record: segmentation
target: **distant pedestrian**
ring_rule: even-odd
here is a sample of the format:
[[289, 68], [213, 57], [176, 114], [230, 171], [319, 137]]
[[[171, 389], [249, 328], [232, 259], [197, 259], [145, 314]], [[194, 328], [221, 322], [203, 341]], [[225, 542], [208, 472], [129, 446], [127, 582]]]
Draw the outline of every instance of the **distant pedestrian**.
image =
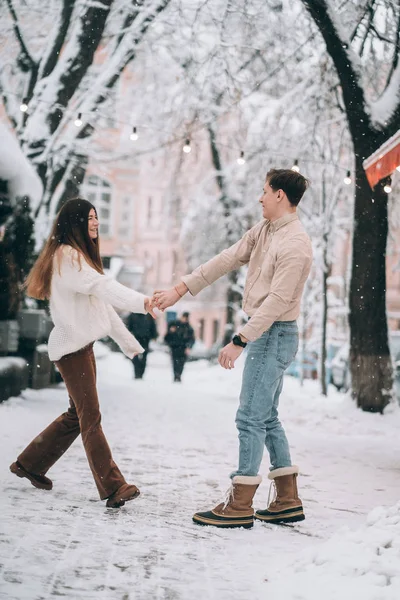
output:
[[142, 379], [146, 369], [147, 357], [149, 350], [149, 342], [157, 338], [158, 334], [155, 319], [149, 314], [131, 313], [127, 320], [127, 328], [135, 337], [144, 349], [142, 353], [135, 355], [132, 360], [134, 368], [134, 373], [135, 379]]
[[151, 299], [117, 282], [104, 273], [100, 254], [98, 230], [99, 224], [95, 207], [88, 201], [78, 198], [65, 203], [56, 218], [50, 235], [42, 252], [27, 278], [27, 295], [37, 299], [49, 299], [50, 309], [54, 327], [50, 334], [48, 345], [49, 358], [54, 361], [66, 384], [70, 403], [69, 408], [33, 440], [10, 467], [11, 471], [19, 477], [26, 477], [37, 489], [52, 490], [52, 482], [45, 474], [67, 450], [80, 434], [90, 467], [101, 499], [106, 501], [106, 506], [116, 508], [140, 495], [136, 485], [129, 485], [115, 463], [101, 426], [101, 417], [96, 387], [96, 365], [93, 350], [94, 341], [107, 336], [112, 337], [129, 358], [144, 351], [142, 347], [129, 332], [113, 308], [153, 314]]
[[181, 379], [185, 363], [195, 342], [195, 338], [194, 331], [189, 322], [189, 312], [184, 312], [180, 319], [169, 323], [167, 333], [164, 338], [165, 343], [170, 347], [174, 378], [174, 382], [181, 382]]
[[[232, 484], [225, 502], [208, 511], [196, 513], [193, 518], [196, 523], [218, 527], [253, 527], [254, 518], [271, 523], [289, 523], [304, 520], [303, 504], [298, 495], [297, 484], [298, 467], [292, 464], [288, 441], [278, 415], [279, 398], [282, 390], [284, 373], [296, 355], [298, 344], [298, 331], [297, 322], [304, 285], [310, 272], [312, 261], [312, 248], [310, 239], [299, 220], [296, 210], [309, 182], [300, 174], [288, 169], [272, 169], [267, 174], [260, 201], [263, 209], [263, 219], [252, 228], [235, 244], [185, 276], [173, 289], [154, 292], [155, 305], [162, 311], [173, 305], [188, 292], [194, 295], [227, 273], [249, 264], [243, 298], [243, 309], [250, 318], [219, 353], [219, 364], [226, 369], [232, 369], [244, 348], [249, 346], [244, 367], [239, 407], [235, 418], [239, 434], [239, 466], [231, 475]], [[252, 505], [254, 495], [261, 481], [259, 471], [265, 445], [269, 453], [270, 463], [269, 479], [275, 483], [276, 495], [265, 510], [254, 511]]]

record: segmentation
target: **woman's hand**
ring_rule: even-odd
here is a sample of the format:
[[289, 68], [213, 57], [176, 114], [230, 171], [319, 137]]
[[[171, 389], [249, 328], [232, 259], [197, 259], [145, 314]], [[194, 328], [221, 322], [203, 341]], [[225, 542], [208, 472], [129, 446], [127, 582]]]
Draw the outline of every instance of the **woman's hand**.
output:
[[148, 297], [146, 297], [144, 303], [144, 307], [147, 313], [148, 313], [154, 318], [156, 318], [156, 314], [154, 312], [154, 303], [152, 298]]
[[154, 292], [152, 300], [154, 305], [160, 310], [163, 311], [167, 308], [175, 304], [181, 297], [175, 288], [172, 288], [168, 290], [157, 290]]

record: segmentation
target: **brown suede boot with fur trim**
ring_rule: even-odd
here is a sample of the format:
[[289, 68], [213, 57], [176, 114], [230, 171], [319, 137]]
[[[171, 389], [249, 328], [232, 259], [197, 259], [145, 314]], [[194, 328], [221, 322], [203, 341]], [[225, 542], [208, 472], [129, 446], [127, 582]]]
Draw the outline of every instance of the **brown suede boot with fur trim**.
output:
[[196, 513], [193, 517], [194, 522], [201, 525], [209, 525], [222, 528], [235, 528], [239, 527], [252, 528], [254, 523], [254, 510], [252, 507], [252, 500], [257, 489], [262, 480], [260, 476], [235, 476], [232, 480], [232, 484], [227, 493], [227, 498], [225, 503], [221, 503], [210, 511]]
[[291, 466], [277, 469], [270, 472], [268, 478], [272, 480], [272, 485], [275, 485], [276, 494], [275, 498], [268, 506], [267, 510], [258, 510], [254, 513], [256, 519], [266, 522], [280, 524], [291, 523], [305, 520], [302, 503], [298, 495], [297, 484], [297, 477], [299, 470], [297, 466]]

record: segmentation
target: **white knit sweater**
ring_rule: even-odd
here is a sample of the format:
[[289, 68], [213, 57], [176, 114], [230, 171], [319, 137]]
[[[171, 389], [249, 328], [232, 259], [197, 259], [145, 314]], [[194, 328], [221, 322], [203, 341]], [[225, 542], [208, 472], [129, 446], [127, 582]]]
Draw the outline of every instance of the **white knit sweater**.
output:
[[59, 262], [56, 256], [54, 259], [50, 298], [50, 311], [54, 326], [49, 336], [48, 347], [49, 358], [54, 362], [67, 354], [75, 352], [96, 340], [108, 336], [114, 339], [126, 356], [131, 358], [136, 354], [143, 352], [143, 348], [136, 339], [127, 329], [113, 307], [132, 312], [145, 313], [144, 302], [145, 296], [117, 282], [109, 276], [99, 273], [88, 264], [82, 255], [70, 246], [62, 245]]

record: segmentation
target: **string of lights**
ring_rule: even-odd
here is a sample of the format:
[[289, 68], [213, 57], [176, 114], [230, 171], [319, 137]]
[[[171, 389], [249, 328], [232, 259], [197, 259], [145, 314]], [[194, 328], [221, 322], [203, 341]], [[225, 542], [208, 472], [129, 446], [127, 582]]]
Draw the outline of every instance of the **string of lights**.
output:
[[[138, 141], [140, 136], [138, 131], [145, 130], [162, 131], [146, 124], [141, 124], [140, 127], [129, 122], [123, 121], [119, 119], [113, 118], [113, 123], [128, 127], [130, 131], [129, 138], [132, 142]], [[305, 157], [300, 160], [305, 163], [310, 163], [321, 164], [335, 167], [346, 172], [343, 181], [344, 185], [350, 185], [352, 182], [351, 170], [348, 169], [336, 163], [324, 161], [310, 157]], [[103, 117], [108, 120], [110, 116], [102, 114], [97, 110], [94, 112], [81, 112], [75, 113], [74, 126], [81, 129], [84, 124], [84, 119], [88, 120], [95, 115], [97, 117]], [[182, 144], [182, 150], [186, 155], [192, 151], [191, 138], [186, 136], [181, 138], [175, 138], [170, 142], [164, 145], [170, 145], [179, 143]], [[246, 162], [245, 152], [237, 147], [238, 155], [236, 161], [239, 166], [243, 166]], [[29, 103], [26, 97], [22, 99], [19, 108], [22, 113], [29, 113]], [[291, 169], [296, 172], [300, 172], [299, 162], [299, 158], [294, 158]], [[36, 98], [34, 102], [44, 103], [52, 106], [53, 103], [45, 100]], [[66, 111], [64, 106], [59, 105], [62, 110], [73, 118], [71, 111]], [[219, 143], [219, 145], [232, 149], [232, 145]], [[385, 188], [385, 192], [390, 193], [391, 188], [388, 184]], [[18, 97], [18, 94], [11, 92], [6, 93]], [[280, 154], [285, 158], [290, 159], [291, 157]], [[172, 135], [171, 131], [161, 130]], [[205, 126], [200, 124], [199, 129]]]

